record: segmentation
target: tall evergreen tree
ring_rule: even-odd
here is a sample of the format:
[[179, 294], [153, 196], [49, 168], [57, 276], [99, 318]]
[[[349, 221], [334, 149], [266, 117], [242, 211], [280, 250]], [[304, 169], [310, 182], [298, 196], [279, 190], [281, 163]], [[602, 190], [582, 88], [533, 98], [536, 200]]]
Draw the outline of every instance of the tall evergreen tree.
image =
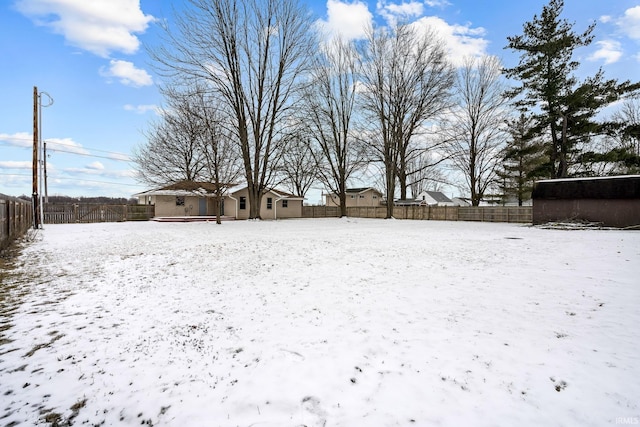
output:
[[549, 174], [545, 167], [545, 153], [539, 138], [535, 137], [532, 133], [532, 119], [523, 113], [516, 119], [512, 119], [507, 122], [510, 137], [502, 153], [503, 155], [501, 168], [497, 171], [498, 185], [502, 194], [503, 202], [514, 199], [518, 201], [518, 206], [522, 206], [524, 201], [531, 199], [531, 193], [535, 179]]
[[548, 139], [547, 146], [550, 177], [560, 178], [569, 176], [571, 163], [577, 146], [602, 130], [595, 118], [600, 109], [616, 100], [622, 95], [638, 87], [627, 82], [619, 84], [614, 80], [605, 80], [601, 70], [594, 76], [581, 82], [572, 74], [580, 64], [573, 59], [573, 53], [576, 48], [589, 45], [593, 40], [594, 23], [582, 33], [576, 33], [573, 29], [574, 24], [560, 18], [564, 5], [563, 0], [550, 0], [549, 4], [544, 6], [540, 16], [535, 15], [531, 21], [524, 24], [522, 35], [508, 37], [508, 48], [520, 52], [520, 63], [515, 67], [505, 70], [506, 76], [518, 81], [522, 84], [510, 91], [510, 95], [518, 98], [516, 104], [534, 115], [535, 124], [534, 128]]

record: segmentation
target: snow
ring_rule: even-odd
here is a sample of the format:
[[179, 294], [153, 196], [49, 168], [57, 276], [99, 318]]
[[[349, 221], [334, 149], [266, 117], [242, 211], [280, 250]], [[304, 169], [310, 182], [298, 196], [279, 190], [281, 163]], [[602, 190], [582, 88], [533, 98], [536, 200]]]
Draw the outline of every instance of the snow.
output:
[[68, 422], [79, 425], [224, 426], [482, 426], [511, 425], [598, 426], [639, 422], [640, 410], [640, 232], [611, 230], [552, 230], [514, 224], [360, 219], [306, 219], [275, 221], [235, 221], [222, 223], [129, 223], [48, 225], [24, 250], [2, 283], [6, 296], [0, 292], [0, 418], [2, 425], [27, 425]]

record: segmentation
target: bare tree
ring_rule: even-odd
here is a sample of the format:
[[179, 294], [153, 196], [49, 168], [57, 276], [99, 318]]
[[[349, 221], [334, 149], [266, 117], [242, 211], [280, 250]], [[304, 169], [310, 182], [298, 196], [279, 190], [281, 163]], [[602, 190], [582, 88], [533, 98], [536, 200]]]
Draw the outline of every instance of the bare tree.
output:
[[458, 102], [449, 115], [447, 128], [447, 149], [453, 168], [463, 173], [467, 190], [471, 193], [472, 206], [477, 206], [487, 190], [495, 181], [495, 172], [500, 160], [500, 147], [504, 139], [507, 100], [504, 95], [505, 87], [501, 79], [501, 63], [496, 57], [486, 56], [479, 58], [467, 58], [459, 71], [455, 84]]
[[227, 117], [219, 105], [203, 85], [196, 84], [183, 89], [173, 85], [162, 90], [169, 107], [165, 110], [162, 121], [154, 126], [147, 144], [139, 148], [134, 158], [141, 176], [148, 183], [164, 185], [187, 181], [193, 189], [199, 189], [199, 182], [214, 184], [206, 188], [215, 194], [217, 223], [220, 224], [220, 208], [226, 190], [235, 183], [241, 173], [240, 156], [233, 136], [225, 125]]
[[422, 151], [408, 162], [407, 166], [409, 171], [407, 175], [410, 179], [408, 184], [413, 197], [427, 190], [436, 191], [440, 191], [443, 185], [448, 183], [443, 171], [438, 166], [445, 158], [441, 156], [437, 157], [430, 151]]
[[622, 125], [621, 132], [618, 133], [618, 137], [621, 147], [625, 149], [635, 156], [640, 156], [640, 95], [636, 95], [635, 97], [630, 97], [625, 100], [619, 110], [613, 116], [613, 120]]
[[316, 160], [318, 154], [313, 152], [314, 149], [308, 137], [301, 131], [296, 131], [287, 138], [286, 149], [281, 153], [279, 165], [279, 174], [281, 177], [281, 183], [286, 187], [289, 192], [299, 196], [304, 197], [311, 187], [318, 179]]
[[262, 194], [274, 177], [272, 162], [279, 151], [285, 126], [302, 79], [313, 44], [312, 22], [308, 13], [294, 0], [188, 0], [189, 7], [177, 17], [175, 27], [166, 27], [165, 44], [150, 52], [160, 72], [170, 76], [188, 79], [204, 80], [219, 96], [220, 101], [231, 115], [233, 132], [239, 146], [249, 193], [250, 218], [259, 218]]
[[133, 157], [140, 179], [147, 184], [156, 185], [165, 185], [183, 181], [197, 181], [203, 178], [205, 165], [201, 149], [200, 139], [202, 131], [202, 124], [197, 115], [193, 114], [188, 98], [183, 96], [174, 87], [169, 87], [162, 90], [168, 105], [162, 110], [160, 119], [152, 124], [146, 135], [148, 141], [143, 145], [136, 147]]
[[362, 53], [364, 59], [363, 82], [365, 87], [363, 93], [364, 108], [371, 116], [377, 127], [378, 138], [372, 142], [379, 157], [385, 166], [385, 181], [387, 205], [387, 218], [392, 216], [397, 177], [400, 182], [401, 197], [406, 197], [408, 163], [410, 159], [410, 145], [415, 136], [421, 133], [423, 125], [429, 120], [434, 119], [449, 106], [449, 95], [454, 76], [453, 71], [446, 58], [442, 43], [431, 30], [425, 29], [419, 33], [416, 28], [408, 25], [400, 25], [390, 30], [384, 29], [370, 30], [366, 47]]
[[232, 134], [225, 125], [228, 120], [228, 116], [215, 100], [208, 96], [206, 92], [200, 88], [191, 95], [202, 123], [201, 146], [205, 167], [206, 175], [209, 181], [214, 184], [214, 188], [216, 207], [216, 223], [221, 225], [221, 213], [224, 196], [227, 190], [236, 184], [237, 179], [242, 175], [241, 160], [236, 143]]
[[339, 197], [341, 216], [346, 216], [346, 197], [347, 183], [352, 174], [362, 166], [364, 160], [358, 140], [354, 137], [352, 128], [355, 109], [359, 63], [356, 51], [353, 43], [337, 39], [324, 46], [314, 60], [311, 75], [311, 82], [306, 88], [304, 98], [305, 102], [303, 123], [307, 123], [308, 133], [312, 142], [317, 148], [311, 151], [315, 156], [319, 180], [331, 191]]

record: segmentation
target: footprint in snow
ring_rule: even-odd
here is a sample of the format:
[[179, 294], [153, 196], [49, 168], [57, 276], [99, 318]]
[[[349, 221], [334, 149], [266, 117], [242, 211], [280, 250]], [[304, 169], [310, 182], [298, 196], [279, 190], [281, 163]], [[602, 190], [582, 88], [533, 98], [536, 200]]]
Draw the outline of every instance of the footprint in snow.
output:
[[315, 416], [316, 418], [315, 422], [310, 425], [319, 426], [325, 426], [327, 413], [322, 407], [320, 401], [317, 397], [313, 396], [307, 396], [302, 399], [301, 404], [302, 408], [309, 413]]

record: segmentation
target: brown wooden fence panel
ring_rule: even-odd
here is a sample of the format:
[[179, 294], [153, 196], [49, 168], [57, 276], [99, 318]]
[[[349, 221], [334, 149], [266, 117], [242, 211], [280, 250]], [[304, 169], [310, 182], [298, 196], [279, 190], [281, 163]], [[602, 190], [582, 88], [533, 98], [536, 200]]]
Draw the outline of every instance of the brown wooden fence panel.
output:
[[460, 207], [458, 212], [459, 220], [468, 221], [495, 222], [532, 223], [532, 207], [500, 206], [495, 207]]
[[49, 224], [82, 223], [115, 222], [142, 220], [149, 220], [155, 215], [155, 206], [151, 205], [119, 205], [97, 204], [46, 204], [44, 207], [44, 223]]
[[[392, 215], [397, 219], [430, 220], [497, 222], [532, 223], [532, 207], [504, 206], [469, 207], [447, 206], [394, 206]], [[372, 218], [386, 218], [386, 206], [378, 206], [376, 207], [347, 207], [347, 217]], [[339, 213], [338, 207], [319, 206], [304, 206], [303, 211], [303, 218], [338, 217]]]
[[3, 195], [0, 194], [0, 250], [5, 249], [14, 240], [25, 234], [32, 225], [33, 219], [32, 205], [30, 201], [24, 200]]
[[305, 218], [319, 218], [336, 217], [340, 217], [340, 212], [339, 207], [335, 206], [303, 206], [303, 210], [302, 215]]

